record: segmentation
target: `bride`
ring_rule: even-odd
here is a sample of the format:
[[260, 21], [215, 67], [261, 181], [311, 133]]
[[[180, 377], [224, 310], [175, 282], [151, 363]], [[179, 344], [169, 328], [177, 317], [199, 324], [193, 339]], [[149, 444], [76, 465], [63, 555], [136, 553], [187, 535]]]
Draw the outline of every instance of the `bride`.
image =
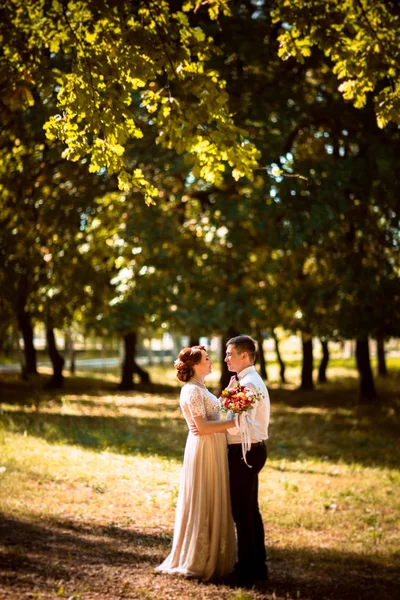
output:
[[189, 428], [194, 423], [201, 435], [195, 435], [189, 430], [186, 444], [177, 505], [173, 540], [171, 552], [161, 565], [155, 569], [159, 572], [194, 577], [205, 580], [222, 578], [232, 571], [236, 557], [235, 535], [230, 502], [226, 431], [235, 425], [233, 421], [220, 421], [219, 404], [217, 398], [205, 387], [204, 378], [211, 373], [212, 363], [203, 345], [182, 349], [175, 363], [178, 379], [186, 384], [181, 389], [180, 406]]

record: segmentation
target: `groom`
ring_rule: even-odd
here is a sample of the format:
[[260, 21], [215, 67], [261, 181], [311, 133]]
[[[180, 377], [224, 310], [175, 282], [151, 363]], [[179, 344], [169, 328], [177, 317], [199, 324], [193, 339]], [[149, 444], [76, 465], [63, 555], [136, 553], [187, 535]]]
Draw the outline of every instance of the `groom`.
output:
[[270, 403], [268, 391], [262, 379], [255, 369], [256, 345], [253, 339], [246, 335], [240, 335], [227, 341], [225, 361], [229, 371], [238, 374], [232, 377], [230, 385], [237, 379], [243, 385], [262, 393], [262, 398], [252, 410], [241, 415], [240, 419], [246, 418], [251, 436], [251, 449], [246, 453], [247, 466], [243, 460], [241, 441], [238, 428], [230, 429], [227, 434], [231, 502], [233, 517], [236, 525], [238, 546], [238, 561], [228, 583], [235, 587], [252, 587], [256, 582], [268, 580], [268, 571], [266, 563], [266, 552], [264, 542], [264, 528], [258, 505], [258, 475], [266, 462], [267, 454], [266, 442], [270, 415]]

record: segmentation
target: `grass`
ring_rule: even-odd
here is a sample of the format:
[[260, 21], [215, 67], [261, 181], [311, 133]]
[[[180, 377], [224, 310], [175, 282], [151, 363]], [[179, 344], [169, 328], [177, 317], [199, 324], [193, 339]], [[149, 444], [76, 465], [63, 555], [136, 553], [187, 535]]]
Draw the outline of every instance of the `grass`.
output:
[[[260, 504], [265, 527], [272, 585], [264, 591], [232, 590], [226, 587], [154, 574], [153, 569], [169, 553], [186, 431], [178, 404], [179, 391], [173, 373], [158, 365], [151, 368], [153, 380], [160, 383], [128, 393], [116, 391], [116, 374], [83, 373], [67, 378], [64, 391], [56, 393], [43, 389], [46, 373], [29, 383], [19, 381], [15, 376], [3, 377], [1, 392], [0, 437], [0, 599], [23, 598], [117, 599], [198, 598], [290, 600], [392, 600], [399, 592], [400, 543], [399, 528], [399, 423], [400, 419], [399, 372], [392, 369], [390, 378], [377, 381], [381, 401], [371, 406], [358, 406], [355, 372], [339, 364], [329, 372], [331, 382], [310, 393], [297, 391], [297, 370], [288, 368], [289, 383], [281, 388], [271, 366], [270, 375], [272, 410], [268, 460], [260, 479]], [[210, 383], [216, 384], [219, 373], [215, 373]]]

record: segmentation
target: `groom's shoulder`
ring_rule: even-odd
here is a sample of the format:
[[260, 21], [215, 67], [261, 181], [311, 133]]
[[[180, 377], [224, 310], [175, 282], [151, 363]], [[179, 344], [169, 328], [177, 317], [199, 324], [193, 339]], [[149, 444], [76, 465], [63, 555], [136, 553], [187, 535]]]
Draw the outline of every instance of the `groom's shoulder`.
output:
[[256, 383], [263, 382], [262, 378], [261, 377], [257, 371], [253, 370], [251, 372], [247, 373], [243, 379], [244, 382], [249, 382]]
[[250, 383], [257, 387], [261, 389], [265, 395], [268, 395], [268, 390], [263, 379], [257, 371], [253, 371], [249, 373], [242, 380], [244, 385], [246, 385], [246, 383], [250, 384]]
[[261, 377], [259, 373], [255, 368], [251, 373], [248, 374], [258, 379], [261, 379]]

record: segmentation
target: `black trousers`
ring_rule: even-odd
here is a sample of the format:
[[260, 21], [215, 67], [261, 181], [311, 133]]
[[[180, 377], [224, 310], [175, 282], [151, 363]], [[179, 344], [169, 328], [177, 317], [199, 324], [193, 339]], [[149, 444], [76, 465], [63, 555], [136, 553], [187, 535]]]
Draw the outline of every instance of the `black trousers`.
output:
[[235, 569], [239, 577], [245, 580], [250, 580], [265, 572], [266, 566], [266, 553], [264, 541], [264, 528], [258, 504], [258, 475], [266, 462], [267, 450], [265, 443], [258, 445], [253, 445], [246, 455], [246, 459], [251, 468], [246, 465], [242, 457], [242, 449], [241, 444], [234, 444], [228, 445], [229, 472], [230, 478], [230, 492], [233, 518], [236, 526], [238, 546], [238, 560]]

